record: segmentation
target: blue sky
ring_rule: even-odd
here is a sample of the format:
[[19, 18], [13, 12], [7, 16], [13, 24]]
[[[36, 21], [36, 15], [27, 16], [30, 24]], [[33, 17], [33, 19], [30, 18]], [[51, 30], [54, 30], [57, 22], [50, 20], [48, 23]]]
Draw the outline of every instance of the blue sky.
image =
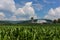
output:
[[[26, 2], [32, 2], [32, 5], [34, 9], [37, 16], [42, 18], [46, 15], [50, 8], [55, 8], [60, 6], [60, 0], [15, 0], [16, 3], [20, 5], [25, 5]], [[46, 1], [46, 2], [45, 3], [45, 1]], [[37, 5], [34, 5], [35, 4]], [[39, 7], [38, 8], [38, 6], [39, 6]]]
[[60, 18], [60, 0], [0, 0], [0, 20], [26, 20], [31, 18], [32, 17], [37, 18], [41, 18], [52, 19], [56, 19]]

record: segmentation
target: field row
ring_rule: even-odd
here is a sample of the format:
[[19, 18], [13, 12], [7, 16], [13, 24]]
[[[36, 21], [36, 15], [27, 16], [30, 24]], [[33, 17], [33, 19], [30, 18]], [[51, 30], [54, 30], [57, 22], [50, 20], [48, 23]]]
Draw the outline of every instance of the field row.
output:
[[46, 25], [48, 24], [44, 25], [31, 25], [33, 24], [27, 26], [25, 25], [26, 26], [22, 25], [9, 25], [11, 26], [7, 25], [9, 26], [5, 25], [0, 25], [0, 39], [3, 40], [60, 40], [60, 29], [59, 25], [54, 25], [56, 24], [52, 25]]

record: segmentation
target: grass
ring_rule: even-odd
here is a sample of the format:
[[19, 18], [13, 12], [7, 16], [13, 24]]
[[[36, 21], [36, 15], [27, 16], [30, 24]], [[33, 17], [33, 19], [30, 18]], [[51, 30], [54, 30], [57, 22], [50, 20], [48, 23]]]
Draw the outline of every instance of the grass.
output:
[[3, 40], [60, 40], [60, 24], [17, 24], [11, 25], [13, 24], [5, 25], [6, 24], [2, 25], [1, 23], [0, 28], [0, 39]]

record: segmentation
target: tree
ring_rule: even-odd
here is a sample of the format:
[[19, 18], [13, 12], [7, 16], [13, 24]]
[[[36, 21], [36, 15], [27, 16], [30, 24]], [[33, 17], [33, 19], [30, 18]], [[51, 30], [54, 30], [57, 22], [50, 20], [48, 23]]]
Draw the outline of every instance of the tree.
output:
[[57, 20], [55, 19], [54, 18], [53, 23], [57, 23]]
[[33, 24], [34, 20], [34, 19], [35, 18], [31, 17], [31, 21]]
[[31, 21], [32, 20], [35, 18], [31, 17]]
[[58, 23], [60, 23], [60, 17], [58, 20]]

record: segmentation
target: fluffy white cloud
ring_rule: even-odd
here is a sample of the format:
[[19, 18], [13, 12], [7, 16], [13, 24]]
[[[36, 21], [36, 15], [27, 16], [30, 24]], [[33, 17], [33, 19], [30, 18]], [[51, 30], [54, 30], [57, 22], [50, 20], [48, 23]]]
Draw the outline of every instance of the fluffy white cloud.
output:
[[32, 2], [27, 2], [25, 5], [25, 6], [30, 7], [32, 4]]
[[0, 20], [3, 20], [5, 16], [3, 12], [0, 12]]
[[54, 9], [52, 8], [50, 9], [48, 13], [45, 17], [46, 18], [50, 19], [54, 20], [52, 19], [56, 19], [60, 18], [60, 7], [58, 7]]
[[0, 10], [8, 10], [14, 12], [16, 10], [15, 3], [13, 0], [0, 0]]
[[20, 8], [17, 9], [15, 13], [15, 15], [23, 15], [21, 16], [25, 15], [23, 16], [27, 15], [30, 19], [32, 17], [37, 18], [37, 17], [33, 8], [34, 7], [30, 7], [32, 6], [32, 2], [27, 2], [24, 7]]
[[[14, 20], [12, 19], [16, 20], [18, 18], [16, 16], [20, 15], [18, 16], [20, 16], [19, 20], [22, 19], [29, 19], [30, 17], [34, 17], [37, 18], [37, 17], [34, 10], [32, 6], [32, 2], [28, 2], [25, 4], [26, 5], [21, 8], [16, 9], [18, 8], [16, 8], [14, 0], [0, 0], [0, 10], [10, 11], [12, 14], [13, 12], [13, 16], [8, 19], [7, 17], [6, 20], [10, 20], [10, 19]], [[3, 13], [0, 15], [4, 14], [6, 14], [2, 11]], [[26, 16], [29, 18], [25, 18], [25, 17]], [[23, 17], [21, 17], [22, 15]]]
[[22, 8], [20, 8], [16, 10], [14, 15], [21, 15], [25, 14]]

